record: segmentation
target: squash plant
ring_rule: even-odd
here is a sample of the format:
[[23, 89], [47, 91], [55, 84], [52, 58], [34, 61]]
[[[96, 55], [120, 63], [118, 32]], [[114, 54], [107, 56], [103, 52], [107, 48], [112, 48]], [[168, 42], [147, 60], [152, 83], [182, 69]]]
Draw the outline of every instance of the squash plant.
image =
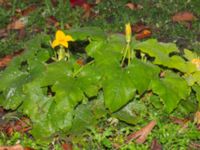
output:
[[[45, 140], [50, 139], [56, 135], [77, 133], [96, 124], [99, 118], [106, 117], [106, 115], [113, 116], [130, 124], [135, 124], [141, 121], [145, 117], [147, 110], [145, 106], [141, 101], [142, 97], [148, 97], [153, 106], [169, 114], [179, 107], [188, 107], [182, 104], [183, 100], [186, 105], [191, 93], [196, 93], [196, 99], [200, 104], [200, 61], [195, 53], [185, 49], [183, 56], [174, 43], [163, 43], [159, 42], [155, 39], [150, 39], [142, 42], [136, 41], [127, 25], [126, 28], [126, 34], [110, 34], [104, 33], [101, 29], [94, 27], [88, 27], [77, 29], [73, 29], [66, 31], [69, 36], [61, 35], [66, 42], [73, 41], [68, 45], [62, 43], [63, 38], [56, 37], [55, 41], [51, 44], [52, 39], [49, 35], [41, 34], [24, 44], [24, 51], [22, 55], [15, 57], [5, 70], [0, 71], [0, 105], [6, 109], [15, 110], [22, 113], [30, 118], [33, 124], [31, 133], [35, 138]], [[83, 49], [81, 53], [75, 51], [80, 47]], [[87, 43], [84, 48], [80, 43]], [[61, 45], [58, 49], [57, 45]]]

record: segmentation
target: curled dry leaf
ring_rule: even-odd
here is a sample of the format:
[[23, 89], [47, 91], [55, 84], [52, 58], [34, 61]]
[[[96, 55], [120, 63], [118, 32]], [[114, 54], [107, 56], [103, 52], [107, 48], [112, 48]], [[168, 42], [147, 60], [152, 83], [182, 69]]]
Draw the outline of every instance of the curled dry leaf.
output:
[[162, 150], [162, 145], [160, 144], [159, 143], [157, 139], [153, 139], [151, 145], [151, 150]]
[[24, 150], [24, 149], [21, 145], [17, 144], [18, 145], [10, 146], [0, 146], [0, 150]]
[[193, 13], [185, 11], [186, 12], [179, 12], [172, 16], [172, 21], [175, 22], [179, 22], [192, 21], [196, 19], [196, 18], [193, 14]]
[[143, 6], [139, 4], [129, 2], [129, 4], [128, 2], [125, 6], [130, 9], [133, 10], [138, 10], [143, 8]]
[[154, 127], [156, 125], [156, 121], [154, 120], [152, 121], [147, 125], [140, 130], [129, 135], [128, 134], [127, 141], [128, 142], [134, 139], [136, 140], [136, 143], [140, 144], [144, 143], [148, 135]]

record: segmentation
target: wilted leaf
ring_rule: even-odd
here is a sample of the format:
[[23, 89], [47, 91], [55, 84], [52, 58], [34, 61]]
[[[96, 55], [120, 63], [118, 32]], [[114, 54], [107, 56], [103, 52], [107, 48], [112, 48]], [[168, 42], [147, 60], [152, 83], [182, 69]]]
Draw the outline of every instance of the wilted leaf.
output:
[[138, 10], [143, 8], [143, 6], [139, 4], [129, 2], [129, 4], [128, 2], [125, 6], [132, 10]]
[[157, 123], [156, 122], [155, 120], [152, 121], [147, 125], [140, 130], [129, 135], [128, 134], [127, 141], [128, 142], [134, 139], [136, 140], [136, 143], [140, 144], [144, 143], [148, 135]]
[[196, 18], [193, 13], [185, 11], [186, 12], [180, 12], [176, 13], [173, 17], [172, 15], [172, 20], [173, 22], [177, 22], [192, 21], [196, 19]]
[[88, 3], [84, 3], [82, 6], [82, 7], [84, 11], [82, 18], [85, 19], [87, 19], [91, 16], [95, 14], [92, 12], [93, 5], [92, 5]]

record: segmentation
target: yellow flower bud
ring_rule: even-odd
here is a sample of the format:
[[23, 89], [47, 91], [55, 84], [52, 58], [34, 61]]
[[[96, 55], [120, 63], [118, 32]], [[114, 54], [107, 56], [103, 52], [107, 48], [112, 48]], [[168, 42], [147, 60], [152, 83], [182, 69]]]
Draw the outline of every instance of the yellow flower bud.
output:
[[130, 43], [132, 34], [132, 31], [130, 23], [127, 23], [125, 26], [126, 42], [129, 43]]

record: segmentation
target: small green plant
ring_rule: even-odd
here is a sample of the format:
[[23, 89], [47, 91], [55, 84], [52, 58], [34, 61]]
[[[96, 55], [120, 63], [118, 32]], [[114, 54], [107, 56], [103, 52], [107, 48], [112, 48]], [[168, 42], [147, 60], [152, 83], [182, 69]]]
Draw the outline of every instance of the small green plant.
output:
[[[196, 97], [199, 105], [200, 100], [199, 96], [200, 92], [199, 60], [196, 54], [188, 50], [184, 50], [183, 57], [174, 43], [160, 43], [153, 38], [143, 42], [136, 41], [134, 37], [132, 39], [130, 31], [125, 36], [122, 34], [106, 34], [101, 29], [94, 27], [86, 27], [84, 28], [67, 30], [68, 37], [61, 31], [57, 32], [55, 41], [50, 45], [51, 38], [47, 35], [41, 34], [24, 44], [25, 50], [23, 54], [14, 58], [5, 70], [0, 72], [0, 105], [7, 109], [16, 110], [30, 117], [33, 124], [31, 133], [36, 139], [45, 140], [49, 140], [56, 136], [61, 136], [77, 132], [81, 133], [84, 129], [90, 129], [97, 123], [99, 119], [107, 115], [113, 116], [130, 124], [135, 124], [141, 121], [148, 114], [145, 104], [141, 102], [144, 97], [148, 97], [155, 108], [168, 114], [178, 109], [182, 101], [186, 101], [190, 97], [191, 93], [196, 93]], [[77, 53], [73, 51], [77, 48], [80, 41], [86, 41], [85, 49], [85, 53]], [[109, 142], [103, 140], [104, 144], [109, 147]], [[84, 63], [76, 63], [80, 59], [84, 60]], [[60, 49], [51, 49], [60, 45]], [[73, 43], [68, 44], [68, 42], [73, 40]]]

